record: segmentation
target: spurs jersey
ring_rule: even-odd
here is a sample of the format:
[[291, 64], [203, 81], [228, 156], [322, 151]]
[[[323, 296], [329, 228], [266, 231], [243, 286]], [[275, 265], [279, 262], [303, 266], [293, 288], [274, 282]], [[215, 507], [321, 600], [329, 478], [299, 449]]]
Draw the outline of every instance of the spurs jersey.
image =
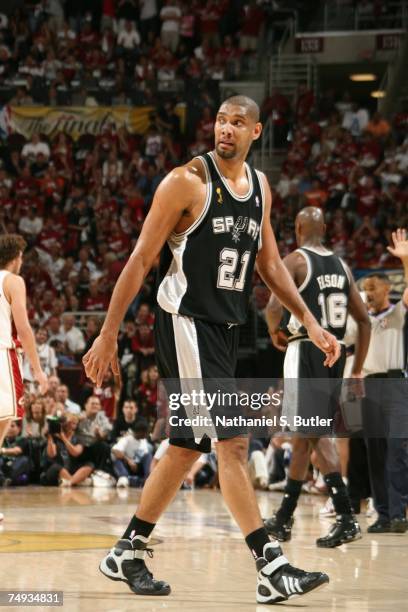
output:
[[201, 214], [185, 232], [170, 235], [161, 255], [158, 277], [159, 285], [157, 299], [161, 308], [169, 313], [182, 315], [221, 324], [243, 324], [246, 320], [256, 255], [260, 247], [264, 204], [264, 189], [260, 173], [245, 163], [249, 187], [247, 194], [240, 196], [233, 192], [218, 168], [212, 152], [199, 157], [205, 171], [207, 192], [205, 204]]
[[[332, 252], [325, 249], [315, 249], [311, 247], [303, 247], [296, 250], [305, 258], [307, 265], [307, 274], [303, 284], [298, 288], [303, 299], [310, 310], [322, 327], [332, 333], [338, 340], [342, 341], [345, 335], [350, 287], [350, 281], [347, 269], [340, 258]], [[307, 336], [306, 330], [292, 314], [287, 325], [290, 336], [290, 340]]]
[[9, 349], [13, 347], [12, 322], [11, 306], [4, 294], [3, 285], [5, 277], [10, 273], [6, 270], [0, 270], [0, 349]]

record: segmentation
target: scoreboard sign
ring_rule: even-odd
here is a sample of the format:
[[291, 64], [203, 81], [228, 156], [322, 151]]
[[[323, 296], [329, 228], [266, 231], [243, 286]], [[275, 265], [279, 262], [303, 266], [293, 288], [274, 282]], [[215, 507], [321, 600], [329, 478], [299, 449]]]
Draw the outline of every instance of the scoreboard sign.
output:
[[389, 34], [378, 34], [376, 38], [377, 46], [377, 50], [391, 51], [399, 48], [400, 44], [400, 34], [391, 33]]
[[299, 53], [304, 54], [319, 53], [323, 52], [324, 46], [324, 38], [322, 37], [310, 36], [312, 37], [302, 37], [296, 38], [296, 52]]

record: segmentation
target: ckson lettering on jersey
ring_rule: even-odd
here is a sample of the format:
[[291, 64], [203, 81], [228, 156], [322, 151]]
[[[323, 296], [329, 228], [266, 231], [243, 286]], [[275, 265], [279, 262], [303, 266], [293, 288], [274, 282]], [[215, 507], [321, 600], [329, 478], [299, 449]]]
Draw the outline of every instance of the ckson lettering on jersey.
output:
[[317, 281], [321, 290], [328, 288], [336, 288], [341, 290], [344, 288], [346, 279], [344, 275], [332, 274], [326, 274], [317, 277]]

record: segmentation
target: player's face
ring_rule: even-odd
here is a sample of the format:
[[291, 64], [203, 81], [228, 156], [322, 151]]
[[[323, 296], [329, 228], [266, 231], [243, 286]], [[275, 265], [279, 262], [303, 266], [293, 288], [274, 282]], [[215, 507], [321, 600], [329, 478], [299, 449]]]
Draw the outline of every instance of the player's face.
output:
[[215, 148], [218, 155], [224, 159], [245, 158], [250, 147], [253, 141], [259, 138], [262, 128], [260, 122], [256, 123], [247, 113], [246, 108], [241, 106], [229, 104], [222, 104], [217, 114], [214, 130], [215, 136]]
[[380, 279], [374, 277], [367, 279], [364, 283], [364, 290], [366, 294], [367, 301], [367, 305], [370, 311], [374, 312], [378, 312], [382, 310], [386, 305], [388, 301], [389, 286]]

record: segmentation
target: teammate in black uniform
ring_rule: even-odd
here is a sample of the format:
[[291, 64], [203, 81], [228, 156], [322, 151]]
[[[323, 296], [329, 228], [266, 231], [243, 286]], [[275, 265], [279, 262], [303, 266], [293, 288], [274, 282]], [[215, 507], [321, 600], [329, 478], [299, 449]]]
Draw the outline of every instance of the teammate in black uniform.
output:
[[[299, 248], [284, 259], [284, 263], [299, 289], [301, 295], [314, 316], [341, 342], [345, 334], [348, 312], [358, 324], [358, 338], [351, 377], [362, 378], [362, 370], [370, 339], [370, 323], [365, 306], [361, 299], [349, 269], [343, 261], [323, 246], [325, 228], [322, 210], [314, 207], [306, 207], [296, 217], [296, 235]], [[282, 307], [276, 296], [272, 295], [266, 310], [268, 325], [274, 345], [285, 351], [284, 376], [287, 381], [289, 401], [284, 400], [283, 411], [290, 422], [297, 415], [307, 418], [318, 414], [333, 419], [338, 406], [339, 388], [335, 381], [342, 378], [345, 362], [345, 348], [343, 344], [340, 358], [331, 369], [324, 367], [314, 346], [309, 340], [303, 325], [292, 315], [288, 324], [289, 337], [287, 343], [278, 330], [282, 315]], [[276, 514], [264, 522], [269, 533], [281, 541], [290, 540], [294, 513], [310, 461], [310, 452], [314, 448], [337, 515], [336, 521], [328, 535], [317, 540], [317, 547], [334, 547], [361, 537], [361, 531], [353, 515], [348, 494], [340, 473], [339, 459], [332, 439], [323, 437], [317, 438], [292, 436], [293, 449], [288, 478], [282, 503]], [[316, 399], [316, 387], [309, 379], [330, 380], [325, 393], [320, 393]]]
[[[305, 305], [279, 255], [270, 222], [271, 193], [264, 175], [250, 168], [245, 162], [250, 146], [261, 134], [258, 105], [246, 96], [235, 96], [225, 101], [218, 110], [215, 126], [215, 151], [173, 170], [160, 184], [137, 244], [116, 285], [101, 333], [84, 358], [86, 374], [99, 385], [110, 364], [117, 371], [115, 352], [118, 330], [125, 313], [157, 256], [164, 246], [160, 267], [158, 298], [159, 306], [156, 321], [157, 360], [162, 377], [179, 378], [181, 387], [191, 378], [226, 378], [234, 376], [237, 351], [237, 326], [245, 321], [255, 259], [260, 273], [270, 288], [305, 327], [311, 339], [326, 355], [325, 364], [331, 367], [339, 357], [340, 349], [336, 338], [320, 326]], [[168, 451], [146, 482], [137, 511], [122, 537], [100, 565], [101, 571], [111, 579], [125, 581], [136, 594], [167, 595], [171, 590], [169, 585], [152, 577], [144, 562], [149, 537], [157, 521], [178, 490], [185, 476], [202, 451], [208, 449], [209, 437], [216, 437], [220, 485], [225, 501], [237, 521], [256, 560], [258, 575], [257, 602], [273, 603], [306, 593], [328, 582], [328, 577], [320, 572], [309, 573], [293, 568], [284, 557], [277, 542], [271, 542], [263, 525], [247, 469], [247, 438], [233, 437], [210, 427], [210, 436], [193, 430], [190, 439], [171, 439]]]

